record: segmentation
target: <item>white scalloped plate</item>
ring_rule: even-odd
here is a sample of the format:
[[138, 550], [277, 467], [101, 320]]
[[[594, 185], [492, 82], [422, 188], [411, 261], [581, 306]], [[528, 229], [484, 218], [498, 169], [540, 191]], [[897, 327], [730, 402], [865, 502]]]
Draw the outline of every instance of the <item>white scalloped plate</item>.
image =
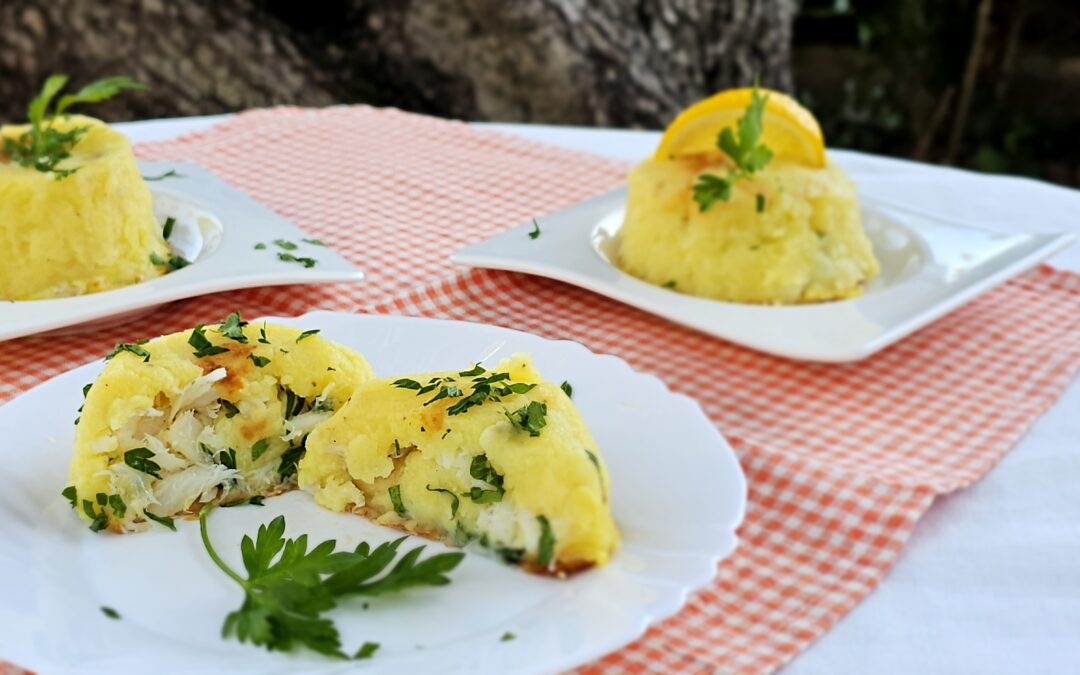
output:
[[1006, 280], [1019, 275], [1075, 241], [1073, 233], [1027, 234], [998, 232], [893, 205], [862, 200], [863, 223], [883, 270], [860, 297], [850, 300], [783, 306], [739, 304], [692, 296], [652, 285], [625, 273], [613, 264], [626, 198], [625, 186], [540, 218], [541, 236], [531, 240], [532, 221], [459, 250], [451, 259], [458, 264], [536, 274], [573, 284], [746, 347], [793, 359], [824, 362], [853, 362], [878, 352]]
[[[81, 386], [95, 377], [102, 364], [89, 364], [50, 380], [0, 408], [0, 427], [6, 435], [0, 451], [6, 486], [0, 493], [0, 658], [43, 673], [188, 673], [393, 672], [491, 673], [560, 671], [593, 660], [638, 638], [647, 627], [679, 611], [690, 593], [712, 580], [718, 562], [733, 552], [746, 501], [746, 483], [733, 451], [692, 399], [671, 392], [655, 377], [636, 372], [618, 357], [593, 354], [581, 345], [486, 325], [400, 317], [316, 312], [298, 318], [270, 320], [321, 330], [324, 336], [362, 351], [380, 375], [462, 367], [478, 360], [490, 365], [517, 351], [530, 352], [547, 379], [572, 382], [575, 400], [598, 443], [611, 473], [611, 504], [623, 541], [609, 565], [561, 581], [529, 575], [478, 554], [468, 554], [447, 587], [373, 600], [367, 611], [357, 601], [333, 612], [347, 649], [370, 639], [383, 645], [370, 662], [339, 663], [310, 654], [283, 655], [219, 638], [222, 621], [242, 600], [242, 592], [213, 566], [202, 550], [196, 522], [179, 522], [177, 534], [161, 529], [130, 536], [94, 535], [77, 519], [59, 493], [66, 483], [75, 412], [82, 400]], [[278, 514], [286, 514], [289, 534], [309, 533], [316, 541], [332, 537], [351, 547], [361, 540], [382, 542], [400, 535], [359, 517], [322, 511], [305, 493], [294, 492], [268, 500], [266, 506], [219, 510], [210, 519], [211, 536], [229, 563], [239, 566], [238, 540]], [[117, 622], [103, 617], [100, 606], [114, 607], [123, 617]], [[499, 641], [507, 630], [517, 639]]]
[[[363, 273], [330, 248], [301, 241], [312, 236], [199, 165], [177, 162], [138, 162], [143, 175], [157, 176], [174, 169], [181, 177], [148, 183], [154, 200], [155, 215], [162, 224], [169, 215], [177, 219], [169, 244], [192, 264], [149, 281], [98, 293], [45, 300], [0, 302], [0, 341], [83, 324], [125, 320], [140, 312], [171, 301], [228, 290], [278, 285], [362, 281]], [[277, 254], [286, 252], [272, 244], [277, 238], [291, 241], [299, 247], [291, 254], [316, 260], [314, 267], [280, 260]], [[259, 243], [267, 245], [262, 251], [253, 248]]]

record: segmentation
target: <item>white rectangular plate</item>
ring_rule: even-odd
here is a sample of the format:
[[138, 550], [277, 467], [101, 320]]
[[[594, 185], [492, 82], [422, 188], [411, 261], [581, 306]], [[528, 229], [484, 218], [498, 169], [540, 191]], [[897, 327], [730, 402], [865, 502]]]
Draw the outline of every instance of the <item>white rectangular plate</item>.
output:
[[773, 306], [732, 303], [691, 296], [644, 282], [621, 271], [612, 263], [626, 198], [625, 186], [539, 219], [541, 235], [531, 239], [532, 221], [460, 250], [451, 258], [459, 264], [535, 274], [570, 283], [743, 346], [792, 359], [823, 362], [849, 362], [865, 358], [918, 330], [987, 290], [1027, 270], [1076, 240], [1073, 234], [1014, 234], [995, 232], [893, 206], [863, 200], [863, 222], [883, 272], [868, 285], [863, 296], [849, 300], [800, 305]]
[[[169, 244], [192, 264], [154, 279], [101, 293], [45, 300], [0, 302], [0, 341], [90, 322], [115, 319], [171, 301], [228, 290], [276, 285], [360, 281], [364, 274], [330, 248], [301, 241], [312, 236], [200, 166], [174, 162], [138, 162], [143, 174], [153, 177], [174, 169], [181, 176], [150, 183], [156, 217], [162, 222], [170, 215], [177, 220]], [[278, 259], [279, 252], [317, 260], [313, 268]], [[272, 243], [278, 238], [298, 244], [297, 250], [285, 251]], [[265, 244], [265, 249], [255, 250], [257, 243]]]

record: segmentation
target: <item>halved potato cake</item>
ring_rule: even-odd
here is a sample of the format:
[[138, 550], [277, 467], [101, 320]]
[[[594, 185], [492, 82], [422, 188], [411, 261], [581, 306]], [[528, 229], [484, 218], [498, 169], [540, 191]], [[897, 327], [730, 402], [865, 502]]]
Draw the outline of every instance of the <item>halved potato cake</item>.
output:
[[478, 365], [470, 369], [375, 380], [359, 386], [348, 404], [312, 433], [299, 469], [299, 485], [327, 509], [360, 513], [378, 522], [462, 546], [472, 541], [531, 571], [561, 575], [607, 562], [619, 538], [608, 505], [608, 478], [599, 450], [569, 395], [556, 385], [543, 381], [526, 355], [514, 355], [490, 372]]
[[71, 486], [64, 492], [94, 530], [133, 531], [150, 527], [151, 521], [196, 511], [201, 503], [233, 503], [294, 488], [297, 466], [310, 431], [344, 405], [356, 387], [374, 376], [364, 357], [311, 331], [276, 325], [248, 325], [235, 313], [218, 326], [181, 331], [143, 344], [119, 345], [97, 380], [88, 386], [76, 433], [75, 449], [70, 468]]

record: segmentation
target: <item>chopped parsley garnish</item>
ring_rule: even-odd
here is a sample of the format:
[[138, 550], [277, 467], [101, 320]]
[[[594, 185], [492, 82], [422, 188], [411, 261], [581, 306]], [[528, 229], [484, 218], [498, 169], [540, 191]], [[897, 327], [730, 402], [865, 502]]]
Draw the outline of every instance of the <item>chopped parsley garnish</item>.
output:
[[295, 262], [301, 264], [306, 268], [312, 268], [317, 264], [317, 260], [307, 257], [298, 257], [288, 253], [283, 252], [276, 255], [281, 260], [287, 262]]
[[302, 332], [296, 339], [295, 342], [298, 343], [305, 339], [317, 334], [321, 331], [318, 329], [311, 329]]
[[117, 610], [107, 606], [101, 606], [100, 609], [103, 614], [107, 617], [114, 620], [119, 620], [121, 617]]
[[169, 239], [173, 231], [175, 224], [175, 218], [171, 217], [167, 217], [165, 222], [163, 225], [163, 237], [166, 241]]
[[660, 287], [667, 289], [672, 290], [676, 288], [677, 284], [676, 280], [670, 280], [666, 282]]
[[560, 389], [566, 394], [568, 398], [573, 398], [573, 388], [571, 384], [567, 381], [563, 381], [560, 385]]
[[[423, 586], [443, 586], [450, 583], [448, 573], [458, 566], [465, 554], [458, 552], [436, 554], [420, 560], [422, 545], [398, 558], [398, 550], [405, 537], [372, 548], [365, 542], [350, 550], [337, 551], [335, 540], [324, 541], [308, 549], [307, 535], [285, 540], [285, 518], [280, 516], [260, 527], [256, 537], [244, 536], [240, 548], [246, 577], [229, 567], [216, 552], [209, 538], [207, 516], [213, 507], [207, 504], [200, 512], [200, 535], [206, 552], [217, 567], [244, 590], [244, 603], [225, 618], [221, 635], [263, 647], [271, 651], [290, 651], [299, 645], [334, 658], [346, 658], [336, 626], [325, 616], [342, 598], [353, 595], [375, 596]], [[356, 653], [356, 658], [369, 658], [379, 646], [374, 643], [365, 643]]]
[[459, 372], [458, 375], [461, 377], [470, 377], [483, 375], [483, 373], [487, 372], [485, 368], [479, 363], [476, 363], [473, 368], [468, 370]]
[[266, 332], [266, 326], [265, 321], [260, 328], [260, 336], [257, 342], [264, 344], [271, 344], [267, 337]]
[[514, 633], [507, 631], [509, 632], [504, 632], [500, 638], [500, 641], [503, 642], [510, 641], [516, 639], [516, 635]]
[[320, 240], [311, 238], [305, 238], [300, 241], [313, 245], [325, 247], [327, 245]]
[[225, 399], [219, 399], [219, 403], [225, 412], [225, 416], [228, 420], [235, 416], [240, 412], [237, 406], [231, 402]]
[[128, 352], [142, 358], [144, 362], [148, 362], [150, 358], [150, 353], [140, 345], [146, 344], [149, 340], [141, 340], [135, 343], [117, 343], [111, 353], [105, 357], [106, 361], [110, 360], [122, 352]]
[[731, 196], [732, 186], [739, 180], [748, 179], [751, 175], [764, 168], [773, 157], [772, 151], [760, 143], [764, 128], [764, 113], [768, 96], [760, 96], [756, 83], [751, 95], [751, 101], [745, 113], [737, 120], [735, 133], [731, 128], [724, 128], [717, 137], [717, 146], [730, 159], [734, 166], [726, 175], [702, 174], [693, 187], [693, 198], [697, 202], [702, 213], [707, 212], [717, 201], [728, 201]]
[[453, 491], [443, 488], [434, 488], [429, 484], [425, 487], [429, 491], [443, 493], [449, 497], [451, 501], [450, 507], [451, 515], [451, 519], [455, 518], [459, 507], [459, 498]]
[[392, 385], [399, 388], [411, 389], [415, 390], [419, 390], [423, 387], [418, 381], [410, 379], [404, 378], [393, 381]]
[[254, 245], [254, 249], [257, 250], [265, 250], [267, 247], [265, 243], [259, 242]]
[[298, 249], [298, 245], [290, 241], [282, 239], [276, 239], [273, 243], [279, 247], [287, 251], [293, 251]]
[[765, 210], [766, 202], [764, 195], [760, 193], [756, 195], [756, 209], [757, 213], [761, 213]]
[[283, 481], [287, 478], [296, 473], [298, 462], [305, 452], [305, 446], [303, 444], [290, 448], [282, 454], [278, 469], [278, 473]]
[[[182, 178], [186, 176], [171, 169], [157, 176], [143, 176], [143, 181], [159, 181], [170, 178]], [[166, 239], [168, 238], [166, 234]]]
[[155, 252], [150, 252], [149, 259], [153, 265], [161, 267], [167, 267], [171, 272], [187, 266], [191, 263], [179, 255], [172, 254], [167, 260], [163, 258]]
[[206, 336], [203, 325], [199, 324], [194, 328], [187, 342], [194, 350], [194, 356], [199, 358], [211, 356], [230, 351], [227, 348], [214, 345], [210, 341]]
[[513, 412], [503, 412], [514, 427], [524, 431], [528, 432], [531, 437], [538, 437], [543, 427], [546, 426], [546, 418], [547, 408], [546, 404], [535, 401], [532, 401], [521, 408]]
[[536, 517], [541, 527], [541, 533], [539, 538], [537, 564], [542, 568], [548, 567], [554, 559], [555, 537], [548, 519], [543, 514]]
[[[412, 379], [406, 378], [395, 380], [392, 385], [399, 388], [415, 390], [419, 396], [438, 390], [434, 396], [423, 404], [426, 406], [445, 398], [455, 398], [460, 399], [446, 409], [447, 414], [452, 416], [464, 413], [474, 406], [480, 405], [487, 401], [499, 401], [506, 396], [526, 393], [534, 388], [535, 384], [509, 382], [510, 376], [508, 372], [486, 374], [488, 372], [478, 364], [470, 370], [459, 372], [458, 377], [473, 377], [470, 383], [460, 383], [453, 377], [433, 377], [426, 385]], [[465, 395], [463, 387], [471, 387], [469, 394]]]
[[96, 503], [100, 510], [95, 509], [95, 503], [86, 499], [81, 500], [84, 512], [91, 520], [89, 528], [92, 532], [97, 532], [106, 528], [108, 524], [108, 515], [106, 511], [106, 507], [110, 508], [116, 518], [120, 519], [124, 517], [127, 506], [119, 494], [108, 494], [98, 492], [95, 497]]
[[[599, 478], [602, 490], [604, 489], [604, 483], [603, 474], [599, 460], [595, 453], [594, 453], [588, 449], [584, 449], [585, 452], [597, 471], [598, 478]], [[607, 498], [606, 493], [605, 495], [605, 501]]]
[[405, 509], [401, 498], [400, 489], [400, 485], [389, 486], [388, 493], [396, 513], [400, 516], [405, 516]]
[[58, 168], [60, 163], [71, 157], [71, 152], [91, 127], [87, 126], [74, 127], [62, 132], [53, 126], [54, 120], [65, 113], [69, 107], [76, 104], [100, 102], [126, 89], [145, 89], [143, 85], [138, 84], [126, 77], [112, 77], [99, 80], [85, 86], [74, 94], [62, 96], [50, 112], [49, 105], [68, 81], [67, 75], [54, 75], [47, 78], [40, 93], [29, 104], [27, 114], [30, 125], [28, 130], [14, 138], [4, 138], [0, 152], [22, 167], [31, 168], [44, 173], [53, 173], [55, 179], [60, 180], [76, 172], [80, 167], [65, 169]]
[[177, 530], [173, 519], [169, 517], [158, 516], [148, 511], [144, 510], [144, 514], [148, 519], [161, 525], [175, 532]]
[[470, 476], [489, 485], [490, 489], [476, 486], [472, 487], [466, 495], [475, 503], [483, 504], [500, 502], [505, 492], [503, 485], [503, 476], [497, 473], [491, 465], [485, 454], [474, 456], [470, 465]]
[[140, 447], [124, 452], [124, 463], [136, 470], [147, 474], [155, 478], [161, 479], [160, 471], [162, 467], [152, 460], [155, 453], [149, 449], [144, 447]]
[[495, 553], [507, 564], [515, 565], [521, 562], [525, 554], [525, 549], [519, 548], [500, 547], [500, 548], [495, 549]]
[[77, 493], [76, 489], [74, 485], [68, 486], [61, 492], [62, 496], [69, 500], [72, 509], [76, 508], [77, 504]]
[[380, 644], [375, 642], [365, 642], [358, 650], [353, 657], [355, 660], [371, 658], [380, 647]]
[[533, 240], [537, 239], [541, 235], [541, 231], [535, 218], [532, 220], [533, 228], [528, 234], [529, 238]]
[[248, 341], [243, 329], [248, 325], [248, 322], [242, 321], [239, 312], [232, 312], [218, 327], [218, 332], [224, 336], [239, 343], [247, 343]]
[[247, 505], [263, 506], [264, 504], [265, 497], [260, 495], [253, 496], [248, 499], [226, 504], [219, 504], [223, 508], [229, 508]]
[[254, 354], [250, 354], [249, 357], [250, 359], [256, 367], [263, 368], [271, 362], [271, 358], [258, 356]]
[[215, 462], [229, 469], [235, 470], [237, 468], [236, 461], [236, 453], [234, 449], [230, 448], [218, 452]]
[[252, 463], [256, 461], [267, 451], [269, 444], [269, 438], [263, 438], [252, 445], [251, 450]]

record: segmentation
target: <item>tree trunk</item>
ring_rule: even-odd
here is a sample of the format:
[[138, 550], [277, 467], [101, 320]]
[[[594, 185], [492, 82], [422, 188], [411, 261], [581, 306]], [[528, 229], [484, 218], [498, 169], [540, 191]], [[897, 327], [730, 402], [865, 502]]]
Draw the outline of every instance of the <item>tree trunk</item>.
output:
[[343, 0], [313, 4], [282, 0], [169, 3], [164, 0], [124, 0], [107, 2], [6, 0], [0, 8], [0, 118], [23, 119], [25, 104], [50, 72], [70, 73], [76, 85], [107, 74], [127, 74], [151, 86], [151, 92], [123, 96], [96, 113], [112, 119], [215, 113], [280, 103], [323, 105], [335, 102], [367, 102], [457, 118], [616, 126], [662, 126], [682, 107], [721, 88], [749, 83], [758, 75], [764, 85], [789, 90], [791, 26], [795, 9], [791, 0]]

